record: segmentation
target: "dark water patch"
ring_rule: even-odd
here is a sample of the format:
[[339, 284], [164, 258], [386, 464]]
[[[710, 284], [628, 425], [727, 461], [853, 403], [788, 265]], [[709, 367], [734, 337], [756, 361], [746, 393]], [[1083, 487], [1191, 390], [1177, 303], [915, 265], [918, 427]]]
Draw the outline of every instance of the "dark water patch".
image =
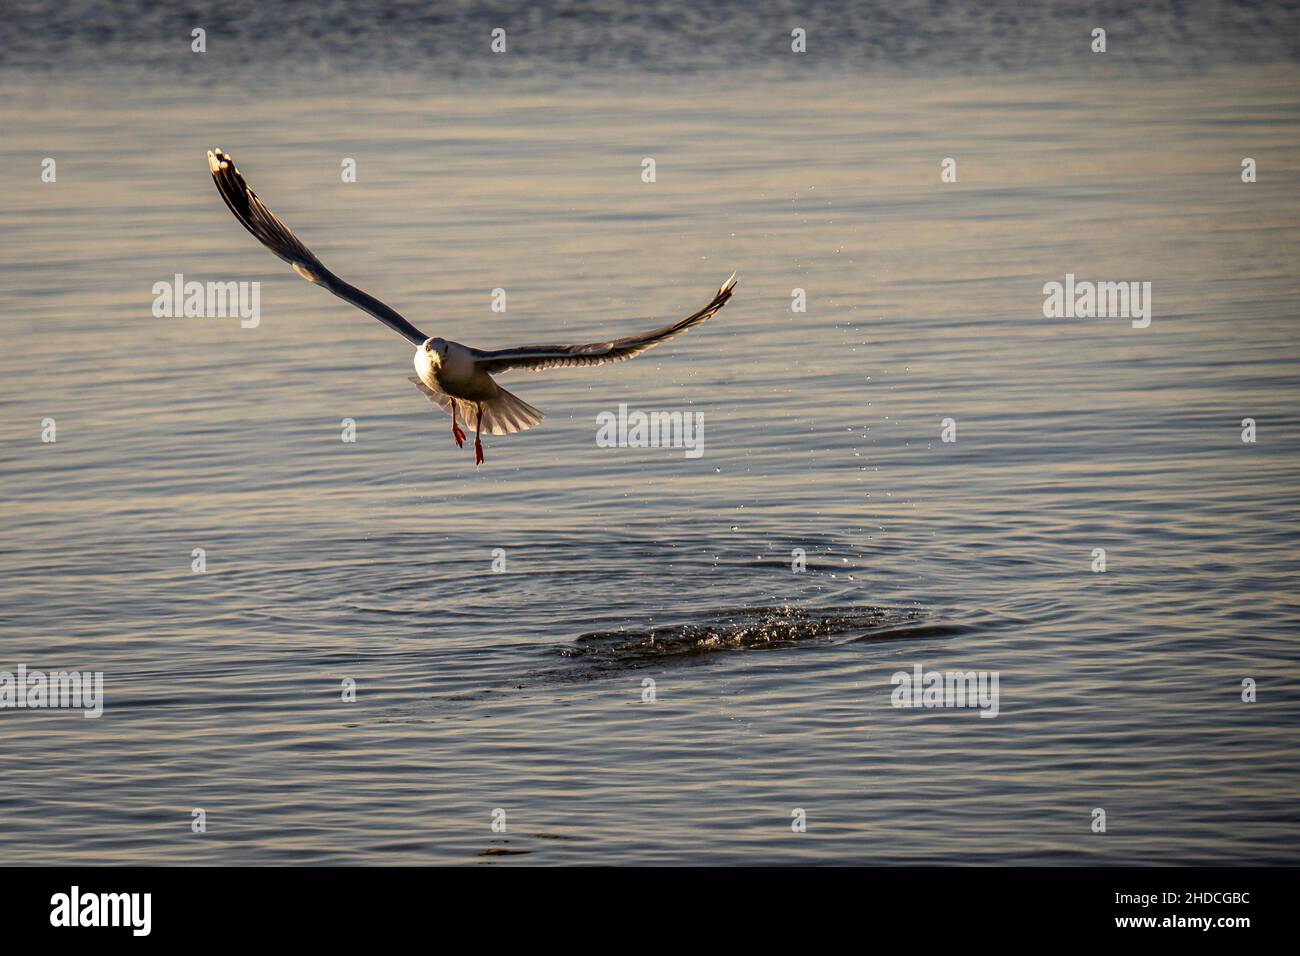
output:
[[[923, 0], [825, 0], [791, 19], [785, 4], [727, 0], [704, 7], [661, 0], [649, 3], [613, 0], [585, 10], [551, 0], [529, 5], [526, 16], [508, 4], [455, 2], [433, 9], [399, 0], [315, 5], [308, 16], [285, 17], [275, 6], [235, 0], [193, 14], [188, 7], [128, 0], [108, 5], [76, 0], [55, 7], [35, 0], [12, 0], [0, 22], [0, 48], [5, 50], [4, 66], [32, 71], [101, 68], [128, 63], [181, 73], [217, 69], [234, 50], [248, 69], [263, 72], [335, 72], [380, 60], [394, 68], [440, 77], [477, 78], [636, 69], [654, 73], [750, 68], [787, 71], [830, 65], [916, 70], [944, 68], [977, 71], [1057, 66], [1087, 55], [1088, 30], [1081, 40], [1061, 24], [1078, 18], [1074, 5], [1059, 0], [1031, 5], [1005, 0], [949, 8]], [[1193, 3], [1107, 7], [1105, 25], [1130, 52], [1106, 57], [1106, 68], [1155, 69], [1238, 61], [1275, 62], [1295, 59], [1293, 11], [1285, 5], [1244, 2], [1224, 8]], [[791, 56], [793, 23], [807, 29], [809, 56]], [[506, 29], [508, 55], [492, 55], [487, 41], [497, 26]], [[191, 29], [202, 26], [210, 55], [195, 55], [191, 48]], [[1056, 105], [1057, 97], [1023, 101], [1032, 110]]]
[[897, 626], [891, 626], [855, 637], [854, 641], [867, 641], [874, 642], [906, 639], [908, 640], [955, 636], [971, 632], [969, 625], [932, 623], [908, 624]]
[[817, 608], [786, 606], [717, 609], [697, 620], [651, 627], [586, 633], [560, 651], [562, 656], [596, 664], [617, 667], [656, 662], [679, 657], [696, 657], [722, 651], [770, 650], [851, 635], [853, 640], [899, 639], [962, 633], [962, 626], [926, 624], [927, 613], [919, 609], [852, 605]]

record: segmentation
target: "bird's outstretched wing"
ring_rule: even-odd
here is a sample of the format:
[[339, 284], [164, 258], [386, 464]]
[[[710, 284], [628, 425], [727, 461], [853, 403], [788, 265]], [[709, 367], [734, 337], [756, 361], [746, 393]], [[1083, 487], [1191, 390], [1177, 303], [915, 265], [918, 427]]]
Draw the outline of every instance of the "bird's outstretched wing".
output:
[[278, 217], [274, 215], [250, 188], [236, 167], [233, 158], [219, 148], [207, 153], [210, 170], [220, 194], [235, 216], [253, 236], [277, 256], [290, 264], [295, 272], [310, 282], [321, 285], [336, 295], [372, 315], [416, 345], [422, 344], [428, 338], [397, 312], [378, 300], [344, 281], [327, 269]]
[[627, 360], [709, 319], [729, 301], [736, 285], [734, 273], [720, 288], [708, 305], [690, 316], [650, 332], [610, 341], [580, 345], [533, 345], [493, 351], [470, 350], [479, 369], [492, 374], [516, 368], [535, 370], [562, 367], [596, 365]]

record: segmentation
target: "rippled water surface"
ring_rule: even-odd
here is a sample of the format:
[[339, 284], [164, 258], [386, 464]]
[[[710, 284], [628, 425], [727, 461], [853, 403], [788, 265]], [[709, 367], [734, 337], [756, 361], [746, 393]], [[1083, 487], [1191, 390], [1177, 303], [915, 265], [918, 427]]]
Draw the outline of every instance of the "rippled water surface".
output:
[[[932, 52], [919, 69], [874, 70], [845, 58], [736, 71], [692, 53], [690, 76], [607, 59], [560, 74], [526, 56], [499, 77], [464, 53], [464, 71], [384, 69], [383, 62], [243, 64], [212, 42], [206, 60], [36, 69], [31, 51], [5, 66], [0, 464], [0, 668], [103, 670], [105, 713], [0, 710], [0, 862], [175, 863], [1300, 862], [1298, 625], [1300, 70], [1258, 30], [1229, 34], [1219, 60], [1193, 76], [1066, 58], [1050, 71], [991, 50], [984, 72], [947, 71]], [[203, 151], [228, 149], [254, 187], [330, 267], [434, 333], [482, 347], [623, 335], [694, 311], [733, 269], [741, 278], [735, 299], [708, 324], [630, 364], [510, 375], [501, 381], [548, 414], [537, 430], [488, 441], [483, 468], [452, 444], [447, 423], [409, 383], [410, 348], [377, 322], [297, 278], [238, 227], [212, 187]], [[203, 281], [261, 281], [261, 321], [154, 318], [152, 286], [177, 274]], [[1154, 321], [1043, 318], [1044, 282], [1081, 279], [1152, 282]], [[999, 673], [1000, 713], [892, 707], [892, 674], [914, 668]], [[703, 413], [705, 451], [597, 447], [597, 414], [628, 408]], [[1257, 160], [1258, 182], [1241, 182], [1242, 157]], [[944, 157], [957, 159], [957, 182], [939, 182]], [[40, 181], [42, 158], [57, 160], [57, 182]], [[340, 182], [343, 159], [356, 159], [357, 183]]]

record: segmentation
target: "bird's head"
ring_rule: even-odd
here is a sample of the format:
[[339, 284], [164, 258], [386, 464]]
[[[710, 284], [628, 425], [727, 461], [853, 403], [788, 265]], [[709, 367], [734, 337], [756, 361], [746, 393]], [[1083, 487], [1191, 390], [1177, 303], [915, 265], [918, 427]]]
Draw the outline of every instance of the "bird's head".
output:
[[424, 342], [422, 348], [424, 352], [428, 355], [430, 363], [436, 367], [441, 365], [446, 360], [448, 344], [444, 339], [437, 337], [431, 337]]

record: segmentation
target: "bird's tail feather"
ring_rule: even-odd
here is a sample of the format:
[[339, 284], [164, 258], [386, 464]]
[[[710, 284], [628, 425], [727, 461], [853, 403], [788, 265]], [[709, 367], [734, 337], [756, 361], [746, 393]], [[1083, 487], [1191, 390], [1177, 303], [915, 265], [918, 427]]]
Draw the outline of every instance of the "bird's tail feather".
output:
[[[525, 430], [538, 424], [545, 417], [541, 411], [504, 389], [500, 389], [497, 395], [492, 399], [482, 403], [482, 432], [494, 435], [504, 435]], [[471, 427], [474, 423], [472, 418], [467, 422]]]
[[[505, 435], [524, 430], [538, 424], [544, 416], [541, 411], [504, 389], [499, 389], [498, 394], [491, 400], [481, 403], [483, 416], [481, 431], [493, 435]], [[408, 380], [449, 415], [455, 407], [461, 424], [471, 431], [475, 426], [475, 403], [461, 399], [457, 399], [428, 387], [417, 376], [409, 376]]]
[[428, 387], [417, 376], [408, 376], [408, 380], [413, 384], [431, 401], [439, 405], [442, 410], [451, 414], [455, 400], [446, 394]]

